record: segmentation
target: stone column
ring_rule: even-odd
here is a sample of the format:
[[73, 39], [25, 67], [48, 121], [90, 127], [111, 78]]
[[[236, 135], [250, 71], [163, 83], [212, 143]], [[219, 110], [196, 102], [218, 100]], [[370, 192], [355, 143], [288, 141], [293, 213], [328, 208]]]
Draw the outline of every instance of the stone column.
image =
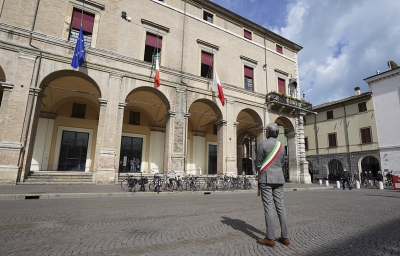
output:
[[15, 184], [21, 175], [24, 159], [24, 146], [26, 145], [25, 136], [28, 123], [25, 121], [30, 110], [28, 103], [28, 99], [30, 92], [30, 86], [35, 83], [34, 79], [36, 72], [35, 61], [38, 55], [34, 52], [30, 52], [20, 51], [18, 57], [15, 61], [15, 72], [6, 78], [14, 83], [2, 83], [3, 89], [3, 97], [0, 115], [0, 183], [9, 184]]
[[299, 143], [300, 165], [300, 183], [309, 184], [311, 184], [311, 177], [308, 170], [308, 163], [306, 160], [305, 150], [304, 131], [304, 123], [303, 118], [306, 114], [305, 112], [301, 111], [300, 110], [299, 117], [299, 125], [298, 129], [299, 135]]
[[[224, 140], [224, 144], [223, 148], [226, 152], [226, 156], [225, 160], [226, 164], [226, 171], [223, 172], [228, 172], [234, 174], [236, 174], [238, 170], [237, 167], [238, 167], [237, 162], [237, 152], [236, 154], [237, 146], [237, 139], [236, 128], [238, 123], [236, 121], [236, 116], [231, 115], [227, 114], [227, 118], [229, 118], [229, 122], [233, 122], [233, 125], [226, 126], [226, 140]], [[234, 100], [232, 99], [227, 99], [226, 102], [227, 113], [234, 113]], [[226, 150], [228, 149], [233, 149], [231, 150]]]
[[296, 138], [296, 134], [293, 130], [292, 132], [286, 134], [288, 146], [287, 147], [288, 153], [287, 151], [288, 156], [289, 182], [294, 183], [298, 182], [298, 171], [299, 171], [297, 158], [296, 143], [297, 143]]
[[[100, 108], [100, 112], [97, 136], [96, 144], [96, 148], [94, 176], [94, 180], [96, 184], [114, 184], [115, 182], [116, 172], [118, 172], [117, 157], [118, 145], [121, 144], [115, 141], [121, 141], [121, 128], [116, 130], [116, 127], [121, 127], [120, 121], [118, 118], [120, 113], [119, 102], [119, 92], [121, 85], [122, 76], [117, 74], [110, 74], [108, 86], [108, 100], [104, 99], [99, 99]], [[120, 139], [117, 139], [118, 135]]]
[[227, 154], [226, 142], [227, 136], [227, 121], [225, 120], [221, 120], [216, 122], [217, 126], [217, 174], [221, 175], [227, 172], [227, 164], [226, 160]]
[[115, 150], [116, 148], [115, 155], [116, 155], [114, 164], [116, 168], [115, 171], [115, 183], [119, 182], [118, 181], [119, 169], [119, 161], [121, 144], [122, 132], [123, 123], [124, 111], [127, 104], [124, 102], [120, 102], [118, 105], [117, 124], [115, 130], [116, 128], [115, 135]]

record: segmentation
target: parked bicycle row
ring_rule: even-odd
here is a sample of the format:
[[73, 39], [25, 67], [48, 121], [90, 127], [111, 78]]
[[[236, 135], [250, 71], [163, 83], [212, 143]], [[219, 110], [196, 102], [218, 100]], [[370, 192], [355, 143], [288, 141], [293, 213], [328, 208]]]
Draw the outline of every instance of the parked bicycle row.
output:
[[170, 172], [168, 175], [158, 174], [154, 174], [152, 181], [143, 176], [137, 177], [127, 174], [126, 178], [121, 181], [121, 189], [134, 192], [139, 191], [153, 191], [158, 193], [163, 190], [174, 191], [197, 191], [202, 190], [206, 191], [225, 190], [231, 190], [240, 189], [242, 190], [257, 189], [257, 180], [252, 176], [248, 176], [240, 175], [236, 177], [232, 175], [209, 175], [201, 177], [190, 175], [185, 175], [181, 177], [174, 172]]

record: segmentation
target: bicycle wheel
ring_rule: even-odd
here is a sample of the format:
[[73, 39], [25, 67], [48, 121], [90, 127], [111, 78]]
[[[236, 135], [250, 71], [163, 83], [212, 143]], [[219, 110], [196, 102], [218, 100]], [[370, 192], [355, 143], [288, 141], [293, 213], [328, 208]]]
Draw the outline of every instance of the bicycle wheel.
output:
[[160, 190], [160, 185], [157, 185], [156, 189], [158, 194], [159, 194]]
[[208, 182], [205, 180], [204, 179], [203, 190], [209, 190]]
[[123, 179], [125, 180], [121, 181], [121, 188], [126, 191], [130, 191], [131, 189], [128, 182], [128, 179]]
[[198, 180], [195, 185], [195, 190], [198, 191], [200, 190], [200, 183]]
[[149, 184], [149, 189], [150, 191], [154, 191], [155, 187], [154, 188], [154, 183], [152, 182], [150, 183]]
[[212, 182], [210, 186], [211, 186], [211, 190], [214, 191], [216, 190], [216, 186], [215, 182]]

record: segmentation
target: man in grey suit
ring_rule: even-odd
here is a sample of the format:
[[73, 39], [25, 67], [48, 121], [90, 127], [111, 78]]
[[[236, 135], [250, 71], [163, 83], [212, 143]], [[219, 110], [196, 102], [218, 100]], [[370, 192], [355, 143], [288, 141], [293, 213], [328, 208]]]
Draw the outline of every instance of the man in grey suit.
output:
[[258, 172], [258, 178], [259, 188], [264, 208], [266, 225], [266, 237], [263, 239], [258, 239], [257, 242], [262, 245], [273, 246], [275, 245], [274, 225], [274, 216], [272, 203], [274, 200], [281, 228], [281, 237], [279, 237], [277, 241], [285, 245], [289, 245], [290, 241], [288, 237], [286, 219], [286, 211], [283, 202], [283, 185], [285, 181], [282, 168], [282, 162], [285, 152], [282, 144], [277, 139], [279, 132], [278, 124], [271, 123], [266, 126], [266, 135], [267, 139], [259, 144], [257, 155], [255, 162], [255, 166]]

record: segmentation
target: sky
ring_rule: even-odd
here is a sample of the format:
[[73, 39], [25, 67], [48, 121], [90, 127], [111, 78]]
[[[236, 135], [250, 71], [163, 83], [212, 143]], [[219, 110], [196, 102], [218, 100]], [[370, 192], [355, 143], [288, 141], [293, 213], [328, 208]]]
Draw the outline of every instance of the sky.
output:
[[327, 102], [353, 96], [355, 87], [361, 87], [361, 93], [369, 91], [367, 83], [362, 80], [377, 74], [377, 71], [384, 72], [389, 70], [387, 63], [390, 59], [400, 65], [400, 0], [394, 0], [243, 0], [211, 0], [223, 7], [240, 15], [270, 30], [303, 47], [298, 55], [301, 95], [305, 94], [305, 100], [309, 101], [315, 106]]

